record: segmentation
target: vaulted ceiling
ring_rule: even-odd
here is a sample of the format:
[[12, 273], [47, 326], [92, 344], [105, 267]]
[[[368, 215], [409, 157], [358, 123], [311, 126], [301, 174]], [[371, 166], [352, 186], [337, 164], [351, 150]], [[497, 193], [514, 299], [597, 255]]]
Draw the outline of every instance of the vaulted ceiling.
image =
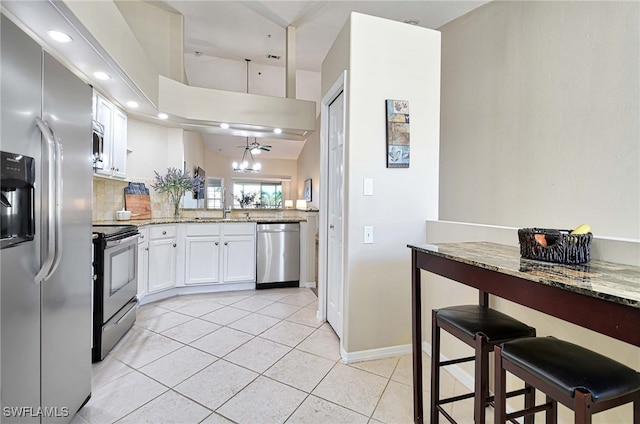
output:
[[[285, 85], [286, 27], [295, 26], [296, 43], [295, 54], [297, 74], [297, 98], [319, 102], [321, 97], [320, 88], [320, 74], [322, 62], [339, 32], [353, 11], [435, 29], [456, 18], [488, 2], [486, 1], [432, 1], [426, 0], [404, 1], [208, 1], [168, 0], [149, 3], [180, 13], [184, 16], [184, 40], [185, 70], [189, 85], [235, 91], [257, 94], [285, 97]], [[304, 142], [265, 139], [260, 141], [274, 146], [268, 158], [296, 159], [302, 149]], [[227, 156], [237, 156], [236, 146], [246, 141], [236, 137], [204, 134], [207, 147]], [[248, 70], [245, 59], [250, 59]]]

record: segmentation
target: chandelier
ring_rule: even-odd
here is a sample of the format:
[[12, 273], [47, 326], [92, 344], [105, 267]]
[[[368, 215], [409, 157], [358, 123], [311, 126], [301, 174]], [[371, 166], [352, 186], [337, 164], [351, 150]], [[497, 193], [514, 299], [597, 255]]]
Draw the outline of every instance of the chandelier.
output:
[[[254, 153], [255, 147], [249, 146], [249, 139], [247, 136], [246, 141], [246, 146], [244, 149], [241, 161], [232, 163], [232, 167], [234, 171], [239, 172], [254, 173], [259, 172], [261, 168], [261, 164], [255, 161], [254, 157]], [[259, 148], [257, 151], [259, 152]]]

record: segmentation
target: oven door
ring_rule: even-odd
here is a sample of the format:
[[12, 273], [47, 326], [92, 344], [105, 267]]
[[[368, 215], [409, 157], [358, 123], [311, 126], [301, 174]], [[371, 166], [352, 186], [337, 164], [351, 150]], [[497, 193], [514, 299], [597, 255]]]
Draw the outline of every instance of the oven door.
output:
[[137, 263], [137, 258], [138, 250], [137, 241], [139, 234], [133, 236], [118, 240], [107, 241], [104, 254], [103, 309], [103, 323], [107, 321], [132, 299], [137, 295], [137, 280], [138, 276]]

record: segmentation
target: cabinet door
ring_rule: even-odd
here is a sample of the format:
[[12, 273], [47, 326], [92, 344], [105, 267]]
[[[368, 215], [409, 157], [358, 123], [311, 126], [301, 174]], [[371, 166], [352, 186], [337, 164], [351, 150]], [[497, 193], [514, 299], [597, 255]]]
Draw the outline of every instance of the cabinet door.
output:
[[149, 241], [148, 261], [148, 293], [152, 293], [161, 290], [174, 287], [175, 283], [176, 255], [176, 251], [177, 243], [175, 238], [166, 238], [168, 239], [152, 240]]
[[256, 269], [255, 264], [255, 258], [256, 254], [255, 247], [255, 236], [225, 236], [223, 244], [223, 282], [227, 283], [240, 282], [255, 282]]
[[114, 108], [112, 104], [100, 96], [96, 96], [96, 109], [95, 120], [104, 126], [104, 132], [105, 130], [103, 145], [103, 169], [97, 169], [95, 173], [107, 175], [112, 175], [113, 161], [112, 154], [113, 126], [112, 128]]
[[112, 134], [113, 138], [112, 143], [112, 165], [111, 165], [114, 177], [126, 178], [127, 141], [127, 115], [118, 108], [114, 108], [113, 117], [113, 129]]
[[220, 271], [219, 266], [219, 257], [220, 249], [219, 236], [210, 236], [208, 237], [186, 237], [186, 244], [185, 275], [185, 284], [218, 283], [220, 280], [219, 275]]
[[142, 299], [146, 294], [148, 283], [148, 253], [149, 249], [148, 247], [148, 243], [138, 243], [138, 290], [137, 295], [138, 299]]

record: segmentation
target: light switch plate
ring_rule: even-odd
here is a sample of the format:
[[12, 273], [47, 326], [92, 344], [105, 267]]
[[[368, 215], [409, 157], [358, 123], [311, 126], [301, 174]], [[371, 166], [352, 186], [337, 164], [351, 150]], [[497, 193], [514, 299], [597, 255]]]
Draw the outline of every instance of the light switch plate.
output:
[[373, 179], [371, 178], [364, 178], [363, 183], [363, 195], [366, 196], [372, 196], [373, 194]]
[[372, 244], [373, 242], [373, 226], [364, 226], [364, 244]]

